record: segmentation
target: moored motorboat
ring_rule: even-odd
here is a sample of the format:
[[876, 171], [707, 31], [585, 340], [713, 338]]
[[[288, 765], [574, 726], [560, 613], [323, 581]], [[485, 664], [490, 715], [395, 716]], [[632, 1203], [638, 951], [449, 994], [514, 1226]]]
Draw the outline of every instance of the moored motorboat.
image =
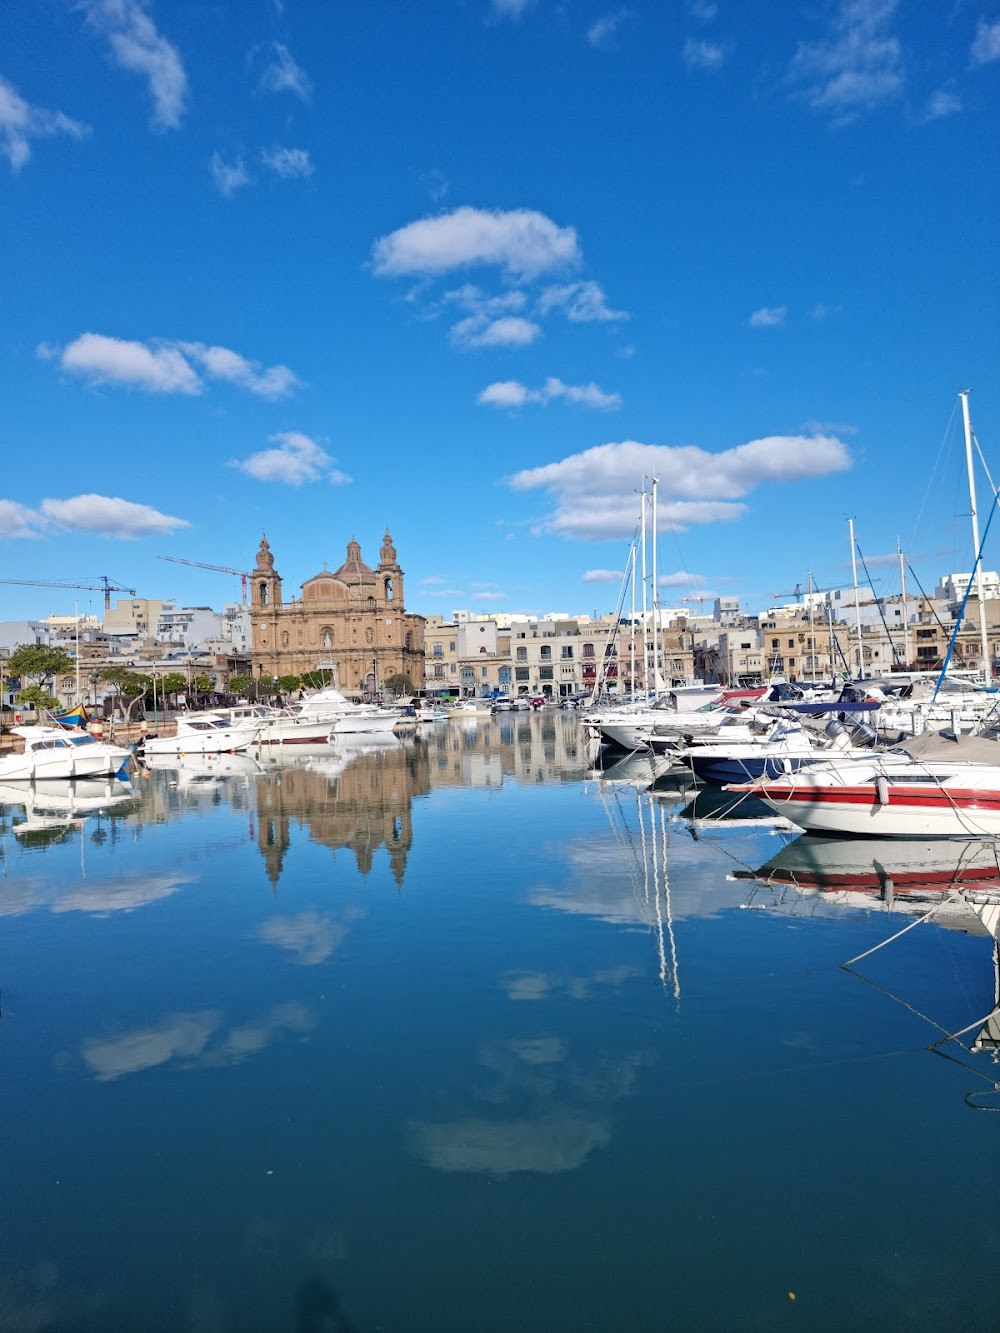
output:
[[259, 728], [257, 743], [261, 745], [314, 745], [328, 743], [333, 729], [329, 721], [310, 717], [287, 708], [277, 709], [259, 703], [237, 705], [229, 708], [217, 710], [217, 715], [236, 723], [256, 723]]
[[391, 731], [400, 718], [398, 712], [393, 709], [379, 708], [373, 705], [352, 702], [336, 688], [331, 686], [318, 691], [301, 702], [290, 706], [290, 713], [317, 722], [329, 723], [331, 733], [335, 735], [372, 732]]
[[101, 740], [85, 731], [68, 728], [37, 725], [23, 725], [13, 727], [12, 733], [24, 739], [24, 751], [20, 754], [9, 754], [0, 759], [0, 781], [32, 779], [52, 779], [65, 780], [83, 777], [115, 776], [131, 758], [131, 750]]
[[142, 746], [145, 756], [168, 755], [213, 754], [245, 751], [256, 743], [260, 727], [252, 722], [231, 722], [215, 714], [197, 713], [178, 717], [176, 734], [171, 736], [147, 736]]

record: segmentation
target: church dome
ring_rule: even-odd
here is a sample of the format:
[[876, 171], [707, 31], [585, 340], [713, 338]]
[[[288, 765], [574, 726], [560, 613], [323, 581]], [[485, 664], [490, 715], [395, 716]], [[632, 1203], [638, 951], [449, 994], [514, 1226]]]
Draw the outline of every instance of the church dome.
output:
[[333, 577], [353, 586], [360, 584], [376, 584], [375, 573], [362, 559], [360, 546], [358, 542], [352, 539], [347, 545], [347, 557], [344, 563], [334, 572]]

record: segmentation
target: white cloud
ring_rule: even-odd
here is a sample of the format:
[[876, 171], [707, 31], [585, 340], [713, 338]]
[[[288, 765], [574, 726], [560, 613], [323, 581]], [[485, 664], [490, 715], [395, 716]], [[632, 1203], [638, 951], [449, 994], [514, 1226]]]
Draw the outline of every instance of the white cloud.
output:
[[691, 0], [689, 8], [694, 18], [701, 22], [710, 22], [716, 17], [717, 11], [717, 5], [709, 0]]
[[217, 150], [210, 160], [209, 170], [215, 187], [224, 198], [230, 198], [239, 189], [252, 183], [252, 177], [241, 155], [231, 161], [225, 160]]
[[517, 381], [504, 381], [493, 383], [485, 388], [476, 399], [478, 404], [510, 409], [522, 407], [528, 403], [541, 401], [541, 395], [536, 391], [532, 391]]
[[272, 93], [290, 92], [304, 102], [308, 102], [311, 98], [312, 84], [308, 74], [295, 60], [286, 46], [275, 41], [269, 49], [271, 57], [260, 77], [259, 86], [262, 91]]
[[269, 442], [277, 447], [260, 451], [243, 460], [230, 460], [228, 466], [235, 468], [258, 480], [297, 486], [325, 479], [332, 485], [350, 484], [351, 478], [333, 467], [335, 460], [314, 440], [299, 432], [282, 432], [269, 436]]
[[149, 346], [138, 341], [124, 340], [86, 332], [63, 349], [60, 364], [65, 371], [83, 376], [93, 384], [114, 383], [131, 385], [157, 393], [198, 394], [202, 389], [202, 381], [177, 349], [169, 344]]
[[444, 1172], [485, 1172], [491, 1175], [527, 1172], [553, 1174], [576, 1170], [597, 1149], [606, 1146], [610, 1140], [610, 1127], [604, 1120], [587, 1118], [558, 1107], [541, 1119], [493, 1120], [477, 1117], [451, 1122], [414, 1122], [408, 1127], [413, 1153], [429, 1166]]
[[457, 304], [476, 315], [492, 318], [502, 313], [521, 311], [526, 307], [528, 298], [524, 292], [516, 289], [490, 297], [474, 284], [464, 284], [462, 287], [446, 292], [442, 301], [447, 304]]
[[314, 170], [309, 151], [305, 149], [277, 146], [261, 151], [261, 161], [264, 167], [282, 179], [305, 179], [312, 175]]
[[377, 276], [434, 275], [476, 265], [496, 266], [518, 280], [577, 263], [580, 257], [576, 231], [571, 227], [560, 227], [542, 214], [532, 210], [488, 211], [465, 206], [446, 214], [413, 222], [379, 239], [373, 249], [373, 269]]
[[662, 528], [675, 530], [738, 519], [749, 510], [741, 499], [761, 484], [811, 479], [850, 468], [851, 458], [844, 444], [834, 436], [770, 436], [715, 454], [693, 446], [658, 446], [629, 441], [602, 445], [548, 465], [522, 471], [508, 480], [515, 490], [545, 489], [555, 500], [555, 510], [537, 529], [585, 541], [630, 536], [635, 528], [637, 509], [635, 490], [642, 477], [657, 476], [661, 482], [658, 522]]
[[471, 316], [452, 327], [451, 336], [456, 345], [464, 349], [507, 346], [520, 347], [529, 345], [542, 335], [540, 327], [532, 321], [516, 316], [509, 316], [487, 321], [479, 316]]
[[962, 101], [955, 91], [949, 88], [941, 88], [931, 94], [920, 118], [922, 122], [929, 122], [950, 117], [961, 112], [962, 108]]
[[818, 42], [800, 43], [791, 64], [789, 78], [803, 100], [815, 111], [830, 115], [835, 125], [846, 125], [861, 115], [898, 97], [902, 92], [905, 80], [900, 42], [890, 31], [890, 23], [897, 7], [897, 0], [840, 0], [839, 10], [826, 37]]
[[200, 343], [179, 342], [175, 345], [185, 356], [199, 364], [211, 378], [223, 380], [265, 399], [274, 400], [284, 397], [299, 387], [300, 381], [288, 367], [280, 364], [264, 369], [257, 363], [248, 360], [232, 350], [219, 346], [210, 346]]
[[534, 5], [535, 0], [491, 0], [491, 12], [496, 19], [504, 19], [517, 20]]
[[689, 587], [694, 583], [704, 581], [704, 576], [686, 571], [678, 571], [673, 573], [659, 575], [657, 581], [660, 586], [667, 587]]
[[31, 140], [65, 133], [80, 140], [90, 134], [90, 127], [59, 112], [29, 104], [6, 79], [0, 76], [0, 157], [6, 157], [14, 172], [18, 171], [31, 157]]
[[970, 53], [973, 65], [980, 65], [1000, 60], [1000, 18], [990, 22], [980, 19]]
[[159, 128], [177, 128], [184, 112], [187, 93], [187, 79], [179, 53], [157, 30], [149, 15], [146, 0], [81, 0], [83, 8], [92, 25], [108, 39], [114, 61], [122, 68], [146, 76], [153, 101], [153, 124]]
[[784, 323], [787, 313], [787, 307], [782, 305], [777, 307], [763, 307], [753, 312], [748, 319], [751, 328], [777, 327]]
[[585, 572], [581, 577], [581, 582], [591, 584], [618, 583], [622, 577], [622, 571], [616, 571], [600, 569], [593, 569]]
[[622, 23], [630, 15], [628, 10], [618, 10], [602, 17], [594, 22], [587, 31], [586, 36], [587, 41], [596, 50], [613, 50], [617, 44], [618, 31]]
[[38, 513], [15, 501], [0, 499], [0, 539], [16, 539], [33, 538], [39, 535], [37, 529], [44, 522]]
[[685, 65], [690, 69], [698, 69], [711, 70], [721, 68], [726, 58], [726, 50], [721, 44], [703, 39], [687, 38], [682, 51], [682, 57]]
[[[66, 346], [61, 353], [60, 364], [63, 370], [84, 377], [90, 384], [123, 384], [156, 393], [200, 394], [204, 389], [204, 382], [195, 367], [211, 378], [225, 381], [265, 399], [273, 400], [286, 396], [299, 386], [299, 380], [288, 367], [281, 365], [265, 368], [227, 348], [194, 342], [155, 339], [145, 343], [86, 332]], [[54, 349], [43, 343], [37, 350], [39, 356], [50, 360]]]
[[542, 389], [532, 390], [517, 381], [500, 381], [486, 387], [477, 398], [478, 404], [507, 408], [518, 408], [531, 403], [546, 404], [558, 398], [576, 405], [605, 410], [616, 409], [621, 406], [621, 396], [616, 393], [606, 393], [593, 383], [580, 386], [567, 385], [557, 378], [549, 377]]
[[538, 299], [539, 314], [546, 315], [557, 309], [562, 309], [570, 322], [615, 321], [627, 319], [628, 313], [611, 309], [608, 305], [606, 296], [600, 284], [594, 281], [583, 281], [569, 284], [545, 287]]
[[84, 494], [64, 500], [43, 499], [39, 508], [45, 519], [66, 531], [130, 540], [153, 535], [169, 534], [179, 528], [191, 526], [186, 520], [163, 514], [147, 505], [95, 494]]
[[315, 966], [325, 961], [343, 942], [348, 932], [347, 926], [335, 920], [331, 914], [314, 911], [307, 911], [294, 915], [271, 917], [259, 927], [257, 934], [262, 941], [273, 944], [293, 954], [297, 963], [304, 966]]

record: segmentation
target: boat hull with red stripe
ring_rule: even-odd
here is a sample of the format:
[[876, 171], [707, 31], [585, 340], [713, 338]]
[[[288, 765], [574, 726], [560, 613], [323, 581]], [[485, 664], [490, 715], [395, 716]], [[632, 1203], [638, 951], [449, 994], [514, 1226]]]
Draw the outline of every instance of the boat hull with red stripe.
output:
[[775, 811], [807, 831], [889, 838], [1000, 837], [1000, 765], [959, 762], [920, 763], [903, 755], [885, 755], [862, 759], [829, 761], [791, 776], [728, 787], [730, 791], [753, 793]]

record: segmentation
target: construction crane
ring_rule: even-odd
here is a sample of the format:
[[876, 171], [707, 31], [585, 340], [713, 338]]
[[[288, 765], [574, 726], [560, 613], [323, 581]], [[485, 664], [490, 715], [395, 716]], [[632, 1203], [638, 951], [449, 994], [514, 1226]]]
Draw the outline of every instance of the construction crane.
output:
[[797, 601], [803, 600], [803, 588], [801, 583], [797, 583], [793, 588], [771, 592], [770, 597], [792, 596]]
[[704, 595], [689, 595], [681, 597], [682, 603], [692, 603], [697, 602], [699, 605], [699, 614], [703, 614], [704, 610], [704, 604], [707, 599]]
[[241, 579], [242, 604], [247, 605], [247, 587], [248, 579], [252, 576], [251, 572], [230, 567], [206, 563], [183, 558], [166, 555], [158, 555], [157, 558], [198, 568], [205, 569], [237, 576]]
[[112, 591], [122, 592], [132, 597], [136, 597], [136, 589], [128, 588], [109, 579], [105, 576], [100, 576], [100, 584], [41, 580], [0, 578], [0, 583], [13, 585], [77, 589], [95, 591], [103, 591], [105, 610], [110, 610], [110, 595]]

